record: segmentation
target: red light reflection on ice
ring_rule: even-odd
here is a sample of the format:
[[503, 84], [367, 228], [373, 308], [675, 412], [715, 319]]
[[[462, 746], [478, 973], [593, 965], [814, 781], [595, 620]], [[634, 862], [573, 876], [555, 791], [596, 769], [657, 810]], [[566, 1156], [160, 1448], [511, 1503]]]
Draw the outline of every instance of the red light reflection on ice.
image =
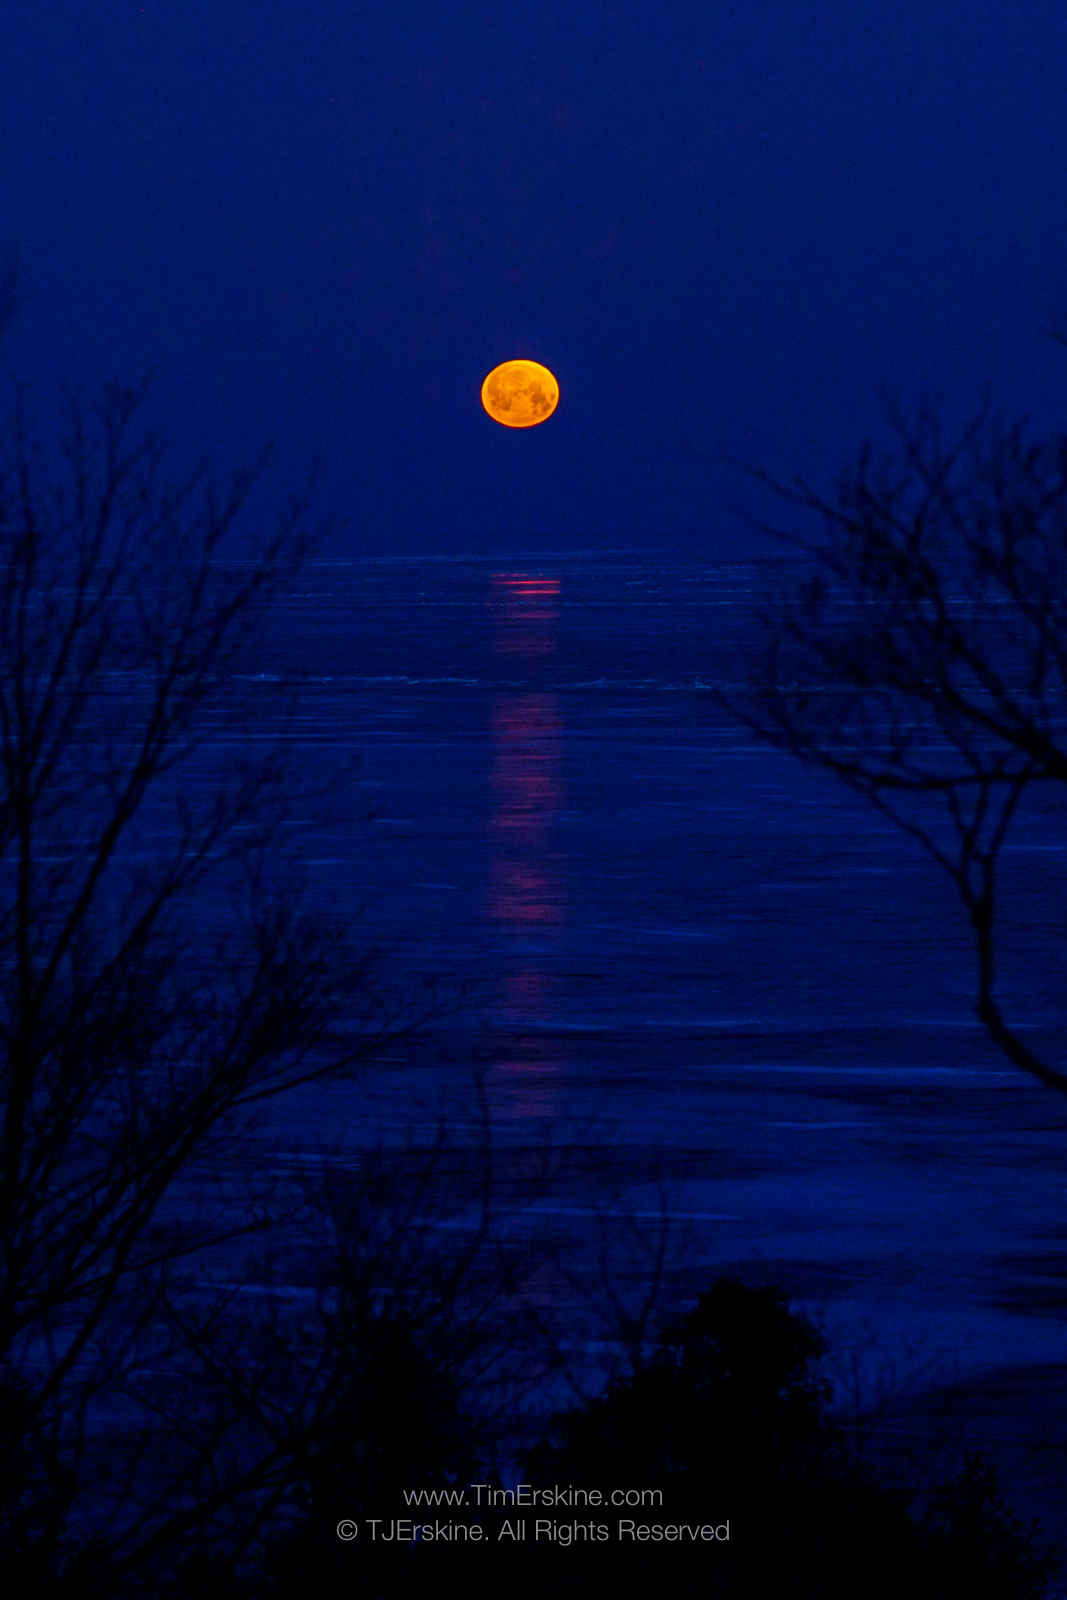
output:
[[523, 967], [510, 973], [505, 982], [504, 1013], [513, 1020], [520, 1020], [532, 1012], [540, 1013], [543, 1009], [547, 988], [545, 973]]
[[525, 573], [494, 574], [490, 581], [490, 606], [496, 625], [495, 649], [500, 653], [530, 657], [551, 654], [555, 648], [555, 624], [558, 613], [560, 579]]
[[490, 860], [489, 914], [494, 920], [516, 923], [559, 922], [563, 917], [563, 885], [553, 860], [548, 836], [562, 803], [562, 723], [556, 695], [518, 693], [498, 696], [490, 715], [493, 744], [490, 780], [495, 802], [489, 821], [490, 837], [494, 844]]
[[[491, 741], [488, 894], [487, 914], [502, 930], [547, 937], [565, 918], [564, 886], [553, 848], [552, 830], [563, 804], [562, 763], [564, 729], [558, 695], [525, 689], [498, 693], [489, 711]], [[516, 953], [516, 965], [505, 975], [500, 1011], [507, 1046], [498, 1062], [499, 1114], [520, 1121], [550, 1114], [562, 1063], [544, 1032], [535, 1039], [531, 1029], [551, 1019], [550, 979], [530, 955]], [[490, 607], [495, 623], [495, 649], [499, 654], [529, 658], [550, 656], [555, 651], [560, 580], [536, 574], [512, 573], [492, 576], [490, 588]]]
[[[493, 755], [490, 780], [496, 802], [490, 821], [490, 831], [501, 840], [501, 851], [543, 851], [545, 837], [562, 804], [562, 787], [560, 777], [562, 724], [555, 696], [518, 694], [499, 698], [492, 709]], [[545, 894], [559, 893], [558, 881], [554, 888], [545, 880]], [[492, 913], [506, 919], [510, 914], [503, 905]], [[534, 920], [546, 920], [542, 914]]]
[[561, 1063], [550, 1040], [542, 1038], [536, 1042], [522, 1032], [524, 1025], [547, 1019], [550, 1008], [548, 978], [541, 970], [524, 967], [512, 971], [505, 980], [501, 1016], [516, 1030], [510, 1042], [513, 1048], [497, 1059], [498, 1106], [508, 1120], [527, 1120], [549, 1116], [554, 1108], [555, 1090]]

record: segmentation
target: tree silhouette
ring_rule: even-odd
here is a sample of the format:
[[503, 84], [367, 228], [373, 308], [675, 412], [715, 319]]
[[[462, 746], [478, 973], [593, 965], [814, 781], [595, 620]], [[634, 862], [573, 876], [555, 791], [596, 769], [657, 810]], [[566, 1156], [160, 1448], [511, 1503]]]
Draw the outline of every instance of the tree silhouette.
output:
[[788, 577], [762, 613], [763, 634], [741, 693], [723, 693], [720, 699], [765, 741], [832, 772], [921, 844], [953, 881], [965, 912], [976, 956], [976, 1014], [1000, 1050], [1027, 1075], [1062, 1093], [1067, 1091], [1067, 1073], [1005, 1011], [999, 966], [1004, 928], [998, 871], [1006, 839], [1026, 800], [1060, 804], [1067, 778], [1063, 712], [1067, 654], [1067, 438], [1030, 439], [1024, 422], [1007, 426], [992, 417], [988, 399], [955, 441], [948, 440], [929, 402], [910, 421], [889, 405], [896, 447], [880, 457], [867, 445], [826, 497], [801, 478], [787, 485], [758, 470], [753, 474], [785, 502], [815, 516], [820, 529], [811, 536], [761, 525], [807, 557], [803, 578]]
[[[537, 1446], [524, 1461], [531, 1484], [656, 1486], [661, 1508], [622, 1513], [639, 1521], [720, 1525], [719, 1538], [702, 1546], [609, 1543], [568, 1551], [564, 1562], [552, 1548], [522, 1546], [522, 1563], [511, 1562], [508, 1589], [520, 1595], [540, 1593], [586, 1593], [591, 1581], [627, 1594], [665, 1583], [672, 1595], [717, 1595], [737, 1600], [781, 1594], [830, 1600], [858, 1594], [940, 1596], [954, 1589], [1040, 1598], [1054, 1563], [1034, 1528], [1025, 1529], [1003, 1502], [994, 1468], [974, 1456], [954, 1478], [905, 1490], [885, 1487], [856, 1468], [827, 1406], [830, 1390], [817, 1365], [827, 1347], [819, 1330], [773, 1287], [750, 1287], [726, 1277], [717, 1279], [691, 1310], [664, 1329], [657, 1348], [601, 1396], [556, 1419], [553, 1440]], [[616, 1512], [602, 1509], [593, 1515], [612, 1526]]]
[[[282, 1482], [303, 1447], [296, 1426], [255, 1436], [239, 1403], [241, 1352], [246, 1386], [285, 1355], [280, 1334], [235, 1316], [232, 1292], [191, 1303], [177, 1291], [180, 1274], [262, 1232], [279, 1215], [263, 1183], [243, 1210], [192, 1206], [190, 1173], [225, 1173], [234, 1135], [252, 1111], [298, 1085], [343, 1072], [402, 1027], [366, 953], [358, 953], [337, 921], [307, 910], [278, 832], [287, 812], [280, 751], [242, 742], [239, 705], [223, 763], [212, 760], [207, 734], [219, 730], [224, 692], [268, 605], [291, 580], [310, 550], [309, 493], [290, 496], [264, 532], [263, 494], [269, 455], [220, 486], [201, 469], [179, 481], [167, 476], [161, 442], [140, 423], [146, 385], [111, 387], [96, 407], [70, 400], [59, 437], [41, 445], [19, 390], [0, 445], [0, 1093], [0, 1446], [10, 1489], [0, 1521], [11, 1574], [85, 1573], [87, 1526], [116, 1572], [181, 1538], [242, 1496]], [[257, 531], [231, 549], [254, 511]]]

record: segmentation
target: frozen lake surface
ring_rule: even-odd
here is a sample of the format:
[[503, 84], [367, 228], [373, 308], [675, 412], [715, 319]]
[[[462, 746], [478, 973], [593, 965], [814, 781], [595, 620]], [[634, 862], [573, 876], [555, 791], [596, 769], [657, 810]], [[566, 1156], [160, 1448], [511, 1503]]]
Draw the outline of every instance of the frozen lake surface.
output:
[[[688, 1247], [670, 1292], [691, 1300], [719, 1269], [779, 1282], [856, 1342], [875, 1326], [902, 1380], [963, 1377], [1041, 1365], [1045, 1387], [1067, 1359], [1064, 1184], [1067, 1105], [1010, 1069], [974, 1022], [968, 933], [951, 885], [913, 843], [834, 781], [757, 746], [717, 708], [710, 688], [736, 680], [765, 567], [615, 555], [317, 564], [273, 622], [262, 659], [250, 660], [239, 684], [248, 739], [276, 733], [286, 690], [295, 694], [295, 715], [283, 725], [301, 779], [290, 827], [316, 898], [353, 918], [386, 953], [397, 983], [439, 973], [471, 984], [465, 1007], [412, 1055], [377, 1068], [360, 1085], [333, 1085], [299, 1097], [261, 1136], [280, 1162], [309, 1162], [322, 1144], [352, 1148], [428, 1137], [444, 1104], [462, 1141], [471, 1046], [483, 1067], [498, 1148], [524, 1151], [564, 1139], [583, 1156], [549, 1191], [500, 1198], [513, 1227], [580, 1227], [593, 1215], [674, 1220]], [[1062, 1059], [1063, 811], [1020, 816], [1004, 860], [1005, 1008]], [[311, 793], [325, 771], [341, 775], [326, 808]]]

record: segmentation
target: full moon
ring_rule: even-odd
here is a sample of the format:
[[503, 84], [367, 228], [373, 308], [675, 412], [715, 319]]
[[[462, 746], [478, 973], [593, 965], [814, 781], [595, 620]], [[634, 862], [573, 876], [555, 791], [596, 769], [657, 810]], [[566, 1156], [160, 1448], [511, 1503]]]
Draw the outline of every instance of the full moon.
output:
[[481, 393], [482, 404], [490, 417], [505, 426], [516, 428], [530, 427], [545, 421], [556, 409], [559, 398], [558, 382], [550, 370], [535, 362], [523, 359], [513, 359], [502, 363], [489, 372], [482, 384]]

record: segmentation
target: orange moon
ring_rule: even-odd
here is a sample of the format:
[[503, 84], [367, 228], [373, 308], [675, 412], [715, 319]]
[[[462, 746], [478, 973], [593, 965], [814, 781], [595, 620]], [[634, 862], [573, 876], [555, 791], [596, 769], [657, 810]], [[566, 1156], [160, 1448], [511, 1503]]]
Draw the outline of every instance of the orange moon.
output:
[[530, 427], [545, 421], [556, 409], [559, 398], [558, 382], [550, 370], [536, 362], [523, 359], [512, 359], [499, 364], [484, 379], [481, 390], [481, 402], [489, 416], [502, 425], [514, 428]]

